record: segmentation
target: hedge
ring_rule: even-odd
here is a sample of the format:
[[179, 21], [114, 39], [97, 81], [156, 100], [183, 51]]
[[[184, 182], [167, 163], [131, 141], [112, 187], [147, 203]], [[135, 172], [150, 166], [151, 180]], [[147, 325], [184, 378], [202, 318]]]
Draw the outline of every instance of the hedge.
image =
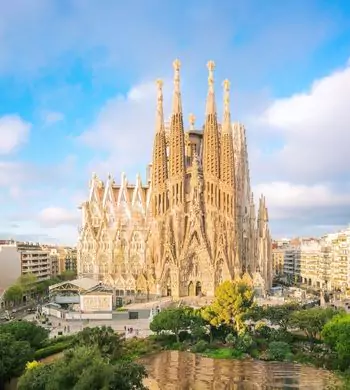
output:
[[40, 349], [35, 352], [35, 360], [38, 360], [43, 359], [52, 355], [62, 352], [67, 349], [72, 345], [72, 340], [68, 340], [59, 342], [56, 343]]

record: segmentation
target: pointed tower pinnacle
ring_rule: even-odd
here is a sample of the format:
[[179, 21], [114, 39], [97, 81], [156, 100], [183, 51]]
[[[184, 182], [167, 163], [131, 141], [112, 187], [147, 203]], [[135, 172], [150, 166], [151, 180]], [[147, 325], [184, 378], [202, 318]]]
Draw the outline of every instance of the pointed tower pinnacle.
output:
[[185, 173], [185, 145], [182, 106], [181, 100], [180, 83], [180, 73], [179, 73], [181, 64], [179, 60], [175, 60], [173, 63], [174, 73], [174, 86], [172, 110], [169, 137], [169, 178], [171, 182], [170, 191], [170, 205], [173, 206], [184, 202], [185, 196], [184, 187]]
[[224, 99], [223, 122], [221, 136], [221, 153], [220, 157], [221, 167], [221, 179], [222, 189], [221, 193], [222, 199], [221, 205], [223, 212], [233, 217], [235, 216], [235, 173], [234, 169], [235, 165], [234, 154], [230, 108], [230, 83], [227, 79], [223, 82], [224, 94]]
[[156, 132], [165, 132], [164, 120], [163, 101], [163, 81], [159, 79], [156, 81], [158, 93], [157, 96], [157, 104], [156, 123]]
[[172, 110], [173, 114], [182, 112], [182, 104], [181, 100], [180, 83], [180, 73], [181, 63], [179, 59], [177, 59], [173, 62], [174, 74], [174, 84], [173, 103]]
[[231, 114], [230, 111], [230, 82], [227, 78], [223, 83], [224, 91], [224, 108], [223, 121], [222, 132], [225, 133], [232, 134]]
[[192, 113], [190, 113], [189, 116], [190, 130], [194, 130], [195, 128], [195, 122], [196, 118], [194, 114]]
[[168, 176], [167, 161], [167, 151], [165, 130], [163, 108], [163, 93], [162, 89], [163, 85], [163, 80], [157, 80], [157, 101], [156, 124], [156, 131], [154, 139], [152, 166], [151, 176], [152, 194], [152, 211], [154, 216], [160, 215], [166, 212], [168, 205], [168, 201], [166, 189]]
[[215, 96], [214, 91], [214, 76], [215, 64], [212, 60], [207, 63], [207, 67], [209, 72], [208, 79], [208, 93], [206, 107], [206, 115], [217, 113], [216, 112]]
[[[209, 72], [208, 81], [208, 92], [206, 104], [206, 115], [203, 137], [203, 171], [205, 180], [211, 185], [220, 178], [220, 143], [215, 100], [214, 89], [214, 73], [215, 65], [213, 61], [208, 61], [207, 67]], [[208, 199], [212, 199], [212, 206], [218, 204], [218, 189], [215, 183], [215, 189], [210, 190], [211, 193], [207, 196]]]

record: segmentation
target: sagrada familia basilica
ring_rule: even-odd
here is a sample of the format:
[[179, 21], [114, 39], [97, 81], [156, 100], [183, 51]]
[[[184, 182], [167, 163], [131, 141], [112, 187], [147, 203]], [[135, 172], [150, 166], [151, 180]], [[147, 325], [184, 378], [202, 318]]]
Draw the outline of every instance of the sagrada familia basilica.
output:
[[195, 128], [195, 118], [191, 114], [189, 129], [184, 128], [180, 83], [180, 60], [173, 62], [174, 72], [174, 84], [171, 120], [168, 126], [164, 122], [162, 80], [157, 81], [158, 93], [153, 153], [146, 184], [137, 176], [135, 185], [129, 183], [124, 173], [118, 185], [110, 175], [104, 183], [94, 174], [90, 183], [90, 194], [88, 200], [82, 204], [82, 226], [78, 246], [78, 273], [80, 277], [94, 278], [114, 288], [119, 296], [141, 294], [178, 297], [201, 295], [213, 296], [216, 288], [222, 281], [242, 278], [261, 292], [267, 291], [272, 285], [272, 263], [271, 242], [265, 198], [261, 195], [257, 213], [251, 192], [245, 129], [243, 125], [231, 122], [230, 105], [230, 82], [226, 79], [223, 84], [223, 117], [219, 124], [214, 91], [214, 64], [211, 60], [208, 64], [209, 76], [204, 125], [202, 129]]

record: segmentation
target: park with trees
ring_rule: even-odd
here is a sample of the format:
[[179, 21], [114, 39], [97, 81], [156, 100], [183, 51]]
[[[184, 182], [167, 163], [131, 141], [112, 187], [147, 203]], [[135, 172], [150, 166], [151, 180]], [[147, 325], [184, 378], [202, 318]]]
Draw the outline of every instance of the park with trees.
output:
[[[144, 367], [137, 363], [137, 359], [147, 354], [163, 350], [185, 350], [212, 358], [235, 359], [243, 359], [247, 357], [269, 361], [282, 361], [310, 364], [337, 372], [342, 379], [344, 388], [349, 388], [350, 352], [350, 315], [332, 308], [315, 307], [307, 309], [294, 302], [288, 302], [278, 306], [256, 306], [253, 288], [241, 281], [233, 282], [226, 281], [217, 288], [215, 298], [210, 306], [195, 308], [177, 305], [161, 311], [153, 317], [150, 327], [154, 334], [146, 339], [125, 339], [108, 327], [86, 328], [78, 334], [49, 339], [47, 331], [39, 326], [25, 321], [14, 321], [0, 326], [0, 358], [4, 363], [0, 368], [0, 390], [11, 378], [19, 377], [18, 389], [46, 390], [65, 389], [144, 389], [143, 380], [146, 375]], [[40, 362], [41, 359], [62, 352], [58, 359], [48, 364]]]

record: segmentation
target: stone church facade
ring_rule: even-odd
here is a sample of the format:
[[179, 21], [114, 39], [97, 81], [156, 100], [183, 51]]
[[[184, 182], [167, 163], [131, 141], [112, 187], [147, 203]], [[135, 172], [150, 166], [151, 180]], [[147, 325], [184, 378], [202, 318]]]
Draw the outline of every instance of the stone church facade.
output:
[[214, 62], [207, 63], [209, 72], [205, 120], [202, 130], [195, 129], [195, 117], [190, 115], [190, 129], [184, 129], [180, 84], [180, 63], [177, 59], [173, 64], [174, 70], [174, 85], [171, 120], [168, 126], [164, 122], [162, 80], [157, 81], [158, 98], [152, 162], [149, 167], [149, 177], [144, 185], [138, 175], [135, 184], [129, 184], [124, 173], [118, 185], [110, 175], [104, 183], [95, 175], [91, 178], [89, 199], [82, 204], [82, 224], [78, 246], [78, 273], [80, 277], [94, 278], [116, 289], [118, 295], [146, 294], [178, 297], [200, 295], [213, 296], [216, 288], [222, 281], [242, 278], [262, 291], [268, 290], [272, 283], [272, 263], [271, 242], [265, 198], [261, 196], [257, 212], [251, 191], [245, 128], [239, 123], [232, 124], [230, 110], [230, 83], [226, 79], [223, 84], [224, 106], [222, 120], [219, 124], [214, 91]]

